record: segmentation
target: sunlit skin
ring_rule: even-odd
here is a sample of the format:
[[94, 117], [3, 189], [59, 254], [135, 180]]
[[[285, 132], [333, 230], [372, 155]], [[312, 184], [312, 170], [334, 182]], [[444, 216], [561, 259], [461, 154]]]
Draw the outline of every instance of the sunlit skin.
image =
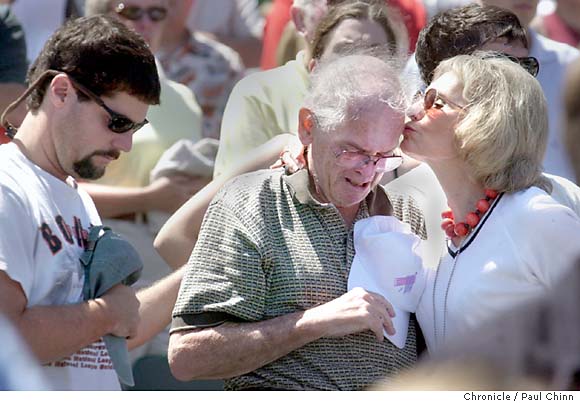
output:
[[404, 125], [404, 115], [383, 104], [371, 106], [360, 111], [361, 115], [357, 120], [345, 123], [327, 133], [318, 127], [312, 114], [306, 109], [300, 110], [300, 139], [305, 146], [309, 146], [308, 161], [315, 192], [319, 201], [331, 203], [337, 207], [347, 222], [352, 221], [357, 213], [360, 203], [381, 179], [382, 173], [377, 172], [374, 164], [370, 162], [358, 169], [346, 169], [338, 165], [335, 155], [341, 150], [360, 151], [373, 155], [380, 153], [390, 154], [398, 146], [400, 134]]
[[405, 126], [401, 148], [404, 152], [414, 158], [427, 163], [444, 161], [458, 158], [457, 147], [455, 143], [454, 130], [461, 113], [461, 109], [444, 103], [446, 99], [457, 105], [467, 105], [462, 95], [462, 86], [454, 73], [448, 72], [434, 80], [429, 88], [436, 88], [442, 100], [436, 101], [435, 106], [426, 112], [423, 107], [423, 98], [416, 102], [409, 108], [407, 122]]
[[536, 14], [536, 11], [539, 0], [479, 0], [479, 3], [485, 5], [491, 5], [501, 7], [509, 10], [515, 14], [518, 18], [522, 26], [526, 29], [530, 26], [529, 25]]
[[[56, 176], [63, 178], [70, 175], [76, 178], [89, 179], [96, 179], [104, 174], [105, 169], [108, 164], [119, 157], [121, 152], [127, 152], [131, 150], [133, 133], [129, 132], [121, 134], [112, 132], [107, 126], [109, 121], [109, 115], [105, 110], [94, 102], [88, 101], [79, 102], [75, 92], [70, 94], [73, 99], [64, 106], [69, 112], [68, 114], [62, 113], [55, 117], [52, 130], [54, 138]], [[126, 116], [135, 122], [140, 122], [145, 118], [148, 108], [147, 104], [126, 93], [123, 92], [101, 97], [107, 106], [113, 110]], [[83, 170], [79, 173], [79, 162], [85, 160]], [[83, 177], [81, 172], [93, 172]]]
[[[146, 13], [141, 19], [136, 21], [118, 17], [121, 22], [129, 28], [132, 29], [141, 35], [148, 44], [153, 53], [157, 52], [160, 48], [163, 32], [164, 25], [167, 20], [167, 18], [161, 21], [152, 21]], [[169, 4], [168, 0], [117, 0], [111, 2], [111, 15], [116, 16], [118, 15], [113, 11], [120, 2], [128, 6], [136, 6], [145, 9], [151, 7], [160, 7], [169, 8]]]

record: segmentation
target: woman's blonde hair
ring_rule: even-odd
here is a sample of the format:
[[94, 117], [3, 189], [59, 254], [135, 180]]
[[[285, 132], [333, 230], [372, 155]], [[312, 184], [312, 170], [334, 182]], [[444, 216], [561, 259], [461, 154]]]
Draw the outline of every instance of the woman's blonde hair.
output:
[[535, 185], [551, 193], [551, 184], [542, 174], [542, 163], [547, 145], [548, 129], [548, 119], [546, 99], [537, 80], [519, 65], [506, 57], [496, 54], [480, 52], [473, 55], [465, 55], [457, 56], [442, 62], [435, 71], [435, 78], [452, 71], [463, 85], [462, 95], [467, 104], [462, 116], [455, 129], [456, 139], [460, 155], [470, 168], [470, 174], [486, 188], [494, 189], [501, 192], [515, 192]]

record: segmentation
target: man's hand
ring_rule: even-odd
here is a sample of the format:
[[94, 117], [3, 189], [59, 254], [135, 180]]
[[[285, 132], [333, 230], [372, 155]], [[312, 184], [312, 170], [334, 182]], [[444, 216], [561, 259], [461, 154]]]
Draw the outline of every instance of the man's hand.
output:
[[164, 177], [157, 179], [146, 188], [146, 202], [148, 206], [148, 211], [161, 211], [172, 214], [211, 180], [207, 177], [183, 175], [171, 175], [173, 176]]
[[139, 322], [139, 302], [133, 289], [127, 286], [119, 284], [110, 289], [106, 294], [99, 298], [94, 299], [92, 303], [97, 304], [105, 316], [105, 320], [110, 324], [108, 333], [120, 337], [130, 338], [136, 335]]
[[378, 341], [382, 341], [384, 337], [383, 329], [390, 335], [396, 334], [391, 319], [395, 314], [392, 305], [381, 295], [367, 291], [361, 288], [355, 288], [347, 293], [325, 304], [310, 309], [305, 312], [303, 320], [310, 321], [323, 327], [323, 337], [342, 337], [351, 334], [371, 330], [375, 335]]

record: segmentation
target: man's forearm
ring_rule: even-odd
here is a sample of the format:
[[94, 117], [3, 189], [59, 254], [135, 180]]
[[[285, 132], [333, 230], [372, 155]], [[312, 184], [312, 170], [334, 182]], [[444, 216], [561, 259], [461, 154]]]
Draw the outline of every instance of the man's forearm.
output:
[[101, 309], [101, 300], [91, 300], [80, 304], [57, 306], [36, 306], [26, 309], [16, 322], [17, 327], [29, 346], [40, 362], [47, 363], [67, 357], [96, 341], [110, 330], [110, 321]]
[[226, 323], [216, 327], [203, 329], [191, 332], [177, 332], [171, 336], [169, 350], [169, 361], [172, 372], [176, 378], [184, 381], [194, 379], [220, 379], [229, 378], [253, 371], [323, 336], [320, 331], [312, 322], [305, 319], [307, 312], [297, 312], [261, 322], [247, 323]]
[[392, 335], [396, 333], [390, 318], [396, 316], [393, 307], [383, 296], [357, 287], [343, 295], [324, 304], [315, 306], [305, 311], [297, 312], [261, 322], [243, 323], [226, 323], [216, 327], [176, 332], [170, 337], [169, 354], [169, 362], [173, 375], [179, 380], [229, 378], [250, 372], [267, 364], [311, 342], [324, 337], [340, 337], [369, 330], [374, 333], [378, 341], [383, 341], [383, 330]]

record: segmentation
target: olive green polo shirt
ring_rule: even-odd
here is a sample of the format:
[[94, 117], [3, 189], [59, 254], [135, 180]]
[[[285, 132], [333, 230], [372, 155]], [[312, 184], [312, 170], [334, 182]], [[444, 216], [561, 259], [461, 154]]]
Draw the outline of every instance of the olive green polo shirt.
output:
[[[354, 255], [353, 228], [347, 228], [336, 206], [317, 202], [310, 192], [308, 171], [303, 170], [289, 176], [280, 171], [267, 170], [241, 176], [229, 182], [212, 201], [202, 225], [200, 235], [190, 258], [173, 314], [172, 331], [218, 325], [226, 321], [251, 322], [262, 321], [310, 308], [331, 301], [347, 292], [347, 279]], [[273, 362], [251, 372], [226, 381], [226, 389], [264, 388], [294, 390], [356, 390], [364, 388], [383, 377], [395, 374], [416, 362], [415, 327], [411, 324], [405, 349], [400, 350], [388, 341], [378, 342], [372, 332], [368, 331], [337, 338], [322, 338], [306, 345]], [[410, 224], [414, 231], [425, 237], [424, 219], [412, 200], [399, 195], [389, 198], [380, 186], [362, 202], [355, 221], [377, 214], [392, 215]]]

